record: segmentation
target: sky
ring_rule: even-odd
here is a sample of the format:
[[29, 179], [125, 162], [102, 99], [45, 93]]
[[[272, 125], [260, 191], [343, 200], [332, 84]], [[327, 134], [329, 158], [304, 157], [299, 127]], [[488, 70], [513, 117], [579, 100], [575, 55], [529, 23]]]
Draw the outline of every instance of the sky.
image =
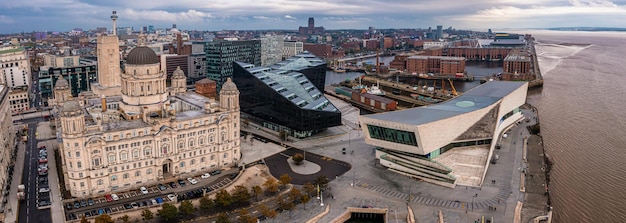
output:
[[626, 0], [434, 0], [1, 0], [0, 5], [0, 33], [5, 34], [9, 33], [39, 31], [68, 31], [74, 28], [91, 29], [98, 27], [111, 27], [110, 14], [115, 9], [118, 14], [118, 27], [133, 27], [137, 30], [144, 26], [152, 25], [156, 28], [169, 28], [175, 23], [180, 30], [255, 30], [278, 29], [297, 30], [299, 26], [306, 26], [309, 17], [315, 17], [315, 26], [323, 26], [327, 29], [366, 29], [371, 26], [378, 28], [426, 28], [441, 25], [445, 28], [452, 27], [456, 29], [487, 30], [562, 27], [626, 27]]

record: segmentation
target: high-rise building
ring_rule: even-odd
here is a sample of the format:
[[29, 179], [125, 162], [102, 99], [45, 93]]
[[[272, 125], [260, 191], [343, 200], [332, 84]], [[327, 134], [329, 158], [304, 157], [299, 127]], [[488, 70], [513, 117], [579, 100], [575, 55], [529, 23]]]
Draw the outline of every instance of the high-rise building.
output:
[[207, 78], [208, 78], [217, 82], [218, 93], [222, 86], [228, 78], [232, 77], [233, 73], [233, 66], [232, 62], [236, 61], [241, 62], [248, 63], [260, 66], [261, 62], [261, 44], [260, 40], [231, 41], [225, 40], [218, 40], [211, 42], [205, 42]]
[[304, 45], [303, 42], [297, 41], [284, 41], [283, 53], [282, 57], [284, 58], [288, 58], [294, 56], [303, 52], [304, 51], [303, 46]]
[[38, 76], [38, 87], [41, 94], [41, 98], [44, 103], [50, 98], [53, 97], [53, 87], [56, 86], [56, 83], [62, 76], [68, 83], [69, 88], [71, 89], [70, 93], [73, 97], [77, 97], [81, 92], [90, 91], [91, 84], [97, 83], [97, 74], [96, 65], [80, 65], [82, 66], [64, 67], [41, 67]]
[[261, 39], [261, 66], [269, 66], [276, 63], [280, 62], [282, 59], [284, 43], [283, 36], [281, 35], [271, 35], [267, 35], [261, 36], [260, 41]]
[[320, 26], [321, 27], [315, 27], [314, 18], [312, 17], [311, 16], [308, 20], [308, 26], [304, 27], [299, 27], [299, 33], [302, 35], [320, 34], [324, 33], [325, 30], [324, 27]]
[[437, 25], [437, 30], [436, 39], [440, 39], [443, 38], [443, 34], [442, 25]]
[[0, 47], [0, 69], [2, 76], [0, 79], [0, 83], [10, 88], [20, 87], [23, 86], [28, 86], [30, 89], [31, 83], [31, 70], [30, 61], [27, 53], [24, 47], [17, 46], [9, 46], [5, 47]]
[[251, 64], [234, 62], [234, 80], [237, 84], [241, 92], [241, 110], [251, 116], [250, 119], [268, 128], [278, 132], [284, 132], [290, 136], [300, 138], [308, 137], [331, 127], [341, 125], [341, 113], [323, 94], [306, 75], [307, 70], [318, 73], [309, 76], [320, 76], [325, 75], [325, 69], [319, 70], [317, 64], [325, 67], [325, 63], [320, 59], [310, 55], [292, 58], [270, 67], [257, 67]]
[[119, 94], [121, 82], [120, 77], [121, 70], [119, 62], [120, 60], [119, 41], [117, 33], [116, 21], [118, 17], [116, 11], [113, 11], [111, 18], [113, 22], [113, 31], [112, 35], [101, 35], [97, 37], [98, 76], [98, 82], [92, 88], [95, 94], [100, 95], [114, 95]]
[[145, 40], [141, 40], [140, 45], [129, 52], [124, 70], [120, 75], [120, 94], [111, 96], [99, 95], [82, 96], [75, 98], [69, 94], [68, 83], [65, 79], [59, 79], [56, 84], [54, 101], [58, 102], [59, 116], [57, 125], [61, 138], [59, 152], [62, 156], [62, 171], [66, 186], [73, 197], [81, 198], [124, 190], [136, 189], [143, 186], [165, 181], [194, 176], [199, 173], [237, 166], [241, 156], [240, 146], [239, 91], [229, 77], [223, 84], [218, 101], [187, 91], [184, 70], [176, 69], [173, 73], [170, 87], [166, 87], [166, 76], [154, 51], [145, 46]]
[[[13, 122], [10, 110], [9, 93], [9, 88], [0, 84], [0, 156], [0, 188], [3, 192], [9, 190], [10, 181], [8, 179], [10, 174], [16, 153], [13, 152], [17, 149], [15, 129], [13, 127]], [[8, 193], [0, 193], [0, 199], [3, 200], [9, 199]], [[2, 206], [7, 205], [4, 202]], [[1, 209], [6, 211], [5, 208], [1, 208]]]

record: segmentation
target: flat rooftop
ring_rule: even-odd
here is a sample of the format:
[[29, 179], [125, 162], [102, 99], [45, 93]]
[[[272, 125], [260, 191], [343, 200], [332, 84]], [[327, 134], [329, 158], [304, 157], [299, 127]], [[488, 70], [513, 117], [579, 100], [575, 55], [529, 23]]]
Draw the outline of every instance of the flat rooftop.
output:
[[419, 125], [445, 119], [462, 114], [478, 110], [486, 107], [495, 103], [515, 90], [523, 86], [525, 82], [491, 81], [478, 86], [466, 92], [462, 95], [442, 103], [434, 105], [396, 111], [375, 114], [364, 116], [369, 118], [392, 122], [404, 123], [412, 125]]

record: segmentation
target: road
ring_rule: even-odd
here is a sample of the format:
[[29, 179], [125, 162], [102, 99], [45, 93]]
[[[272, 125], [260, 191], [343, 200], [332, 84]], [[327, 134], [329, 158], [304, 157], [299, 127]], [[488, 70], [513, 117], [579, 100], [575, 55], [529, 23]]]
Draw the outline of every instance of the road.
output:
[[45, 209], [41, 210], [37, 208], [37, 182], [38, 155], [37, 140], [35, 135], [37, 126], [37, 123], [41, 121], [41, 117], [34, 119], [29, 119], [21, 120], [28, 125], [28, 139], [26, 147], [26, 154], [24, 162], [24, 169], [22, 179], [22, 184], [24, 184], [26, 188], [26, 199], [20, 202], [19, 209], [18, 222], [23, 223], [31, 223], [35, 222], [48, 223], [52, 221], [50, 209]]

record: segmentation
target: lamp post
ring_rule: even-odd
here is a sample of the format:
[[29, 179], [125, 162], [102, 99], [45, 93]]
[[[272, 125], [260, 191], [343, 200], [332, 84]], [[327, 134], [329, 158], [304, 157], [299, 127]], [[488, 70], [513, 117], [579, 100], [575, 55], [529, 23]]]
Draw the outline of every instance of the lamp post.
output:
[[472, 213], [474, 208], [473, 202], [474, 204], [474, 198], [476, 198], [478, 194], [476, 193], [472, 198]]

